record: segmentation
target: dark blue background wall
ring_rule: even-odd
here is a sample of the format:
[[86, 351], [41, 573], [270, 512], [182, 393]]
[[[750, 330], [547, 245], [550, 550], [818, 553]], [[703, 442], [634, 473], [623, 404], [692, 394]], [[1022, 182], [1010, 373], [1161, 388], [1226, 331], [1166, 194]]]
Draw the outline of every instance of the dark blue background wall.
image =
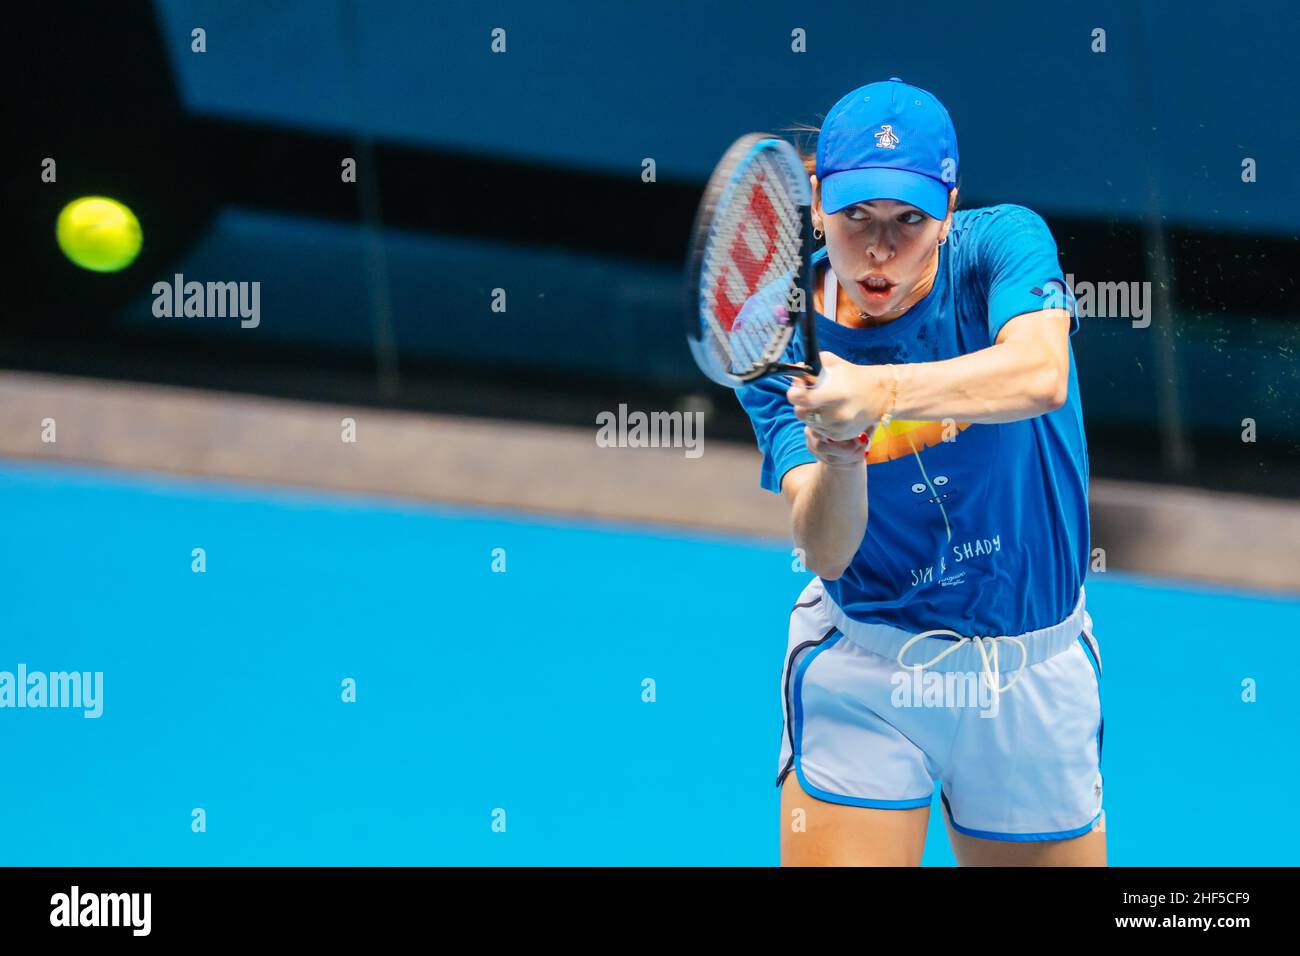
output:
[[[1154, 198], [1169, 222], [1293, 234], [1300, 200], [1300, 127], [1293, 120], [1300, 87], [1294, 65], [1298, 13], [1291, 0], [1245, 0], [1228, 4], [1099, 0], [1085, 4], [1016, 0], [906, 4], [738, 2], [575, 3], [374, 1], [353, 18], [348, 3], [160, 0], [158, 8], [184, 103], [192, 110], [337, 131], [364, 130], [375, 137], [635, 175], [642, 157], [655, 157], [661, 178], [703, 179], [726, 145], [741, 132], [817, 121], [844, 91], [894, 74], [934, 92], [948, 107], [958, 128], [965, 184], [970, 196], [1023, 203], [1050, 212], [1137, 218]], [[189, 54], [188, 31], [197, 24], [208, 29], [209, 53]], [[1240, 162], [1247, 155], [1259, 161], [1259, 182], [1242, 184]], [[507, 54], [490, 53], [490, 30], [507, 30]], [[807, 54], [789, 51], [794, 28], [807, 31]], [[1093, 28], [1106, 30], [1107, 52], [1091, 53]], [[502, 183], [501, 189], [528, 189], [528, 182]]]

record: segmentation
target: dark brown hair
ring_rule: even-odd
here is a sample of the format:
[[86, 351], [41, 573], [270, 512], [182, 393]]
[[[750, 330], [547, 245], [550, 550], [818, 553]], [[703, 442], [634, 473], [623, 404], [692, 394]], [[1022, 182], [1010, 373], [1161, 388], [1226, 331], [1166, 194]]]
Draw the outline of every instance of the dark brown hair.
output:
[[[785, 128], [785, 132], [794, 134], [793, 138], [795, 147], [799, 153], [807, 172], [810, 176], [816, 173], [816, 157], [817, 139], [820, 134], [820, 127], [804, 124], [798, 124]], [[801, 138], [800, 134], [804, 134]]]

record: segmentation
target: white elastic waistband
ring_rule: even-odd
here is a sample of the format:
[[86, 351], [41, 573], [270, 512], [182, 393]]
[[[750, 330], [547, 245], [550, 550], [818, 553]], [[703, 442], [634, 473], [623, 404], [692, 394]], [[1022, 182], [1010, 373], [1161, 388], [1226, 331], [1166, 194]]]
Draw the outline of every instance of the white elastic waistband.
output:
[[[937, 629], [916, 633], [888, 625], [860, 622], [849, 617], [825, 594], [827, 617], [850, 641], [865, 650], [895, 660], [905, 669], [919, 668], [943, 672], [961, 672], [984, 671], [998, 690], [1009, 690], [1024, 668], [1050, 658], [1065, 650], [1084, 632], [1091, 637], [1092, 621], [1086, 609], [1084, 589], [1081, 585], [1075, 610], [1058, 624], [1017, 635], [967, 636], [948, 629]], [[999, 657], [1005, 655], [1005, 662], [1016, 668], [1016, 674], [1005, 687], [998, 686]]]

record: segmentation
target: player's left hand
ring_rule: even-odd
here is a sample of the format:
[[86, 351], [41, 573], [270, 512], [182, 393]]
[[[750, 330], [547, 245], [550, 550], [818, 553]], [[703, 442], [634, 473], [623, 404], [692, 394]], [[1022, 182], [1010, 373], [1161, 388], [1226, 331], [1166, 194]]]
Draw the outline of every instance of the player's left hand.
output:
[[813, 389], [808, 381], [796, 380], [787, 392], [787, 398], [794, 407], [796, 416], [815, 432], [837, 441], [855, 439], [875, 426], [887, 411], [891, 398], [892, 374], [879, 367], [855, 365], [829, 352], [819, 352], [823, 369], [823, 382]]

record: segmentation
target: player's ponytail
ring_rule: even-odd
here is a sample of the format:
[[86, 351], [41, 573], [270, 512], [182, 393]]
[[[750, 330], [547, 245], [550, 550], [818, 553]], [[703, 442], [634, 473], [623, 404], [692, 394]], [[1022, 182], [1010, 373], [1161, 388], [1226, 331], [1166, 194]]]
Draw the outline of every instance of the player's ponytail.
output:
[[793, 134], [792, 138], [805, 168], [810, 176], [816, 172], [816, 158], [817, 138], [820, 134], [820, 127], [803, 124], [797, 124], [784, 129], [785, 133]]

